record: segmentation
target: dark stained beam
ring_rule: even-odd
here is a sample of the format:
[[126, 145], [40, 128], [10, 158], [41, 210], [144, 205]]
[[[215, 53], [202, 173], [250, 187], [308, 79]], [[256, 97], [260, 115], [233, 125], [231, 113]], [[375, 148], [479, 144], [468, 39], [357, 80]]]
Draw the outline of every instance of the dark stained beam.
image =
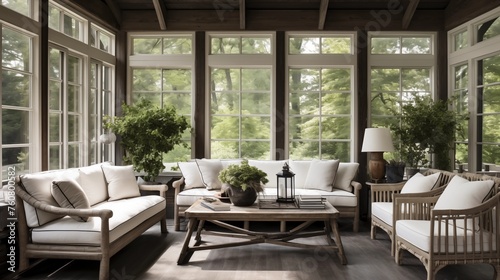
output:
[[119, 6], [118, 5], [115, 0], [105, 0], [105, 2], [108, 6], [112, 13], [119, 25], [120, 23], [121, 25], [121, 10]]
[[463, 0], [459, 1], [450, 1], [450, 3], [446, 9], [445, 14], [446, 21], [445, 22], [445, 28], [447, 31], [452, 29], [489, 11], [497, 7], [500, 7], [500, 0]]
[[163, 0], [153, 0], [153, 2], [155, 9], [156, 14], [159, 24], [161, 30], [165, 30], [167, 29], [166, 8], [164, 3]]
[[410, 24], [420, 0], [410, 0], [407, 8], [403, 17], [402, 24], [402, 29], [404, 30], [408, 29], [409, 24]]
[[324, 28], [327, 12], [328, 12], [329, 0], [321, 0], [319, 12], [319, 21], [318, 28], [319, 30], [323, 30]]
[[240, 22], [240, 29], [242, 29], [242, 30], [246, 29], [246, 11], [245, 0], [239, 0], [239, 4]]

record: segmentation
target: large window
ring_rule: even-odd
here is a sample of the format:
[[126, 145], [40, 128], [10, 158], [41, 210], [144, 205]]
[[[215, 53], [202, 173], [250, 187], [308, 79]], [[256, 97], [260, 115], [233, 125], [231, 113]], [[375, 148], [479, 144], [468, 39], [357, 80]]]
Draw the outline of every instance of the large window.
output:
[[[191, 125], [192, 113], [194, 106], [192, 79], [193, 74], [192, 70], [194, 63], [194, 57], [192, 54], [193, 38], [192, 34], [150, 35], [130, 35], [130, 43], [131, 49], [129, 62], [131, 67], [130, 103], [135, 102], [142, 98], [148, 99], [159, 106], [172, 105], [177, 109], [177, 113], [186, 117]], [[191, 159], [191, 134], [189, 130], [186, 130], [183, 135], [183, 140], [187, 146], [177, 145], [174, 149], [164, 156], [164, 162], [170, 162], [185, 161]]]
[[268, 34], [233, 34], [229, 35], [223, 34], [209, 34], [210, 49], [209, 58], [210, 88], [210, 158], [234, 158], [271, 159], [272, 139], [272, 118], [273, 66], [272, 58], [273, 48], [273, 36]]
[[496, 172], [500, 171], [500, 130], [498, 126], [500, 119], [500, 64], [500, 7], [449, 31], [449, 62], [451, 71], [449, 76], [451, 88], [449, 93], [459, 97], [456, 109], [462, 112], [469, 112], [470, 119], [465, 126], [468, 130], [464, 136], [459, 136], [455, 150], [455, 163], [463, 165], [465, 170], [474, 171], [490, 170]]
[[0, 4], [21, 14], [28, 17], [34, 18], [34, 10], [37, 6], [38, 2], [37, 0], [2, 0]]
[[354, 73], [355, 58], [353, 52], [354, 41], [352, 34], [292, 34], [288, 35], [288, 54], [287, 58], [288, 72], [288, 135], [289, 145], [288, 156], [292, 159], [339, 159], [343, 161], [352, 161], [355, 153], [353, 150], [354, 128], [355, 121], [353, 117], [354, 107]]
[[6, 180], [8, 168], [14, 167], [17, 175], [30, 172], [30, 168], [33, 162], [37, 158], [34, 154], [35, 150], [34, 143], [34, 139], [36, 135], [33, 120], [34, 85], [33, 82], [33, 38], [19, 30], [4, 26], [0, 22], [2, 43], [0, 51], [2, 59], [2, 66], [0, 72], [2, 84], [0, 90], [0, 94], [2, 98], [2, 114], [1, 118], [2, 132], [1, 144], [2, 158], [2, 180]]
[[[368, 127], [388, 127], [399, 122], [396, 116], [400, 113], [401, 106], [408, 103], [412, 103], [415, 98], [429, 96], [435, 98], [435, 76], [434, 71], [436, 64], [434, 34], [411, 32], [401, 34], [390, 32], [369, 33], [369, 82], [368, 107], [370, 111], [370, 117]], [[400, 160], [398, 153], [387, 153], [386, 158]], [[397, 146], [398, 139], [394, 139]]]
[[49, 5], [49, 27], [79, 41], [85, 42], [86, 40], [85, 32], [89, 29], [86, 28], [87, 21], [66, 9], [58, 5], [52, 1]]

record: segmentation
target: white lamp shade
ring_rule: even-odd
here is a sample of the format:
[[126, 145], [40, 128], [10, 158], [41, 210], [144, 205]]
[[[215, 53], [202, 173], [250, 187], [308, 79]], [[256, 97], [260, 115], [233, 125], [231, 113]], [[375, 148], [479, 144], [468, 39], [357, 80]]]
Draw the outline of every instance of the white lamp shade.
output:
[[366, 128], [362, 148], [362, 152], [390, 152], [394, 151], [394, 148], [390, 131], [388, 128]]

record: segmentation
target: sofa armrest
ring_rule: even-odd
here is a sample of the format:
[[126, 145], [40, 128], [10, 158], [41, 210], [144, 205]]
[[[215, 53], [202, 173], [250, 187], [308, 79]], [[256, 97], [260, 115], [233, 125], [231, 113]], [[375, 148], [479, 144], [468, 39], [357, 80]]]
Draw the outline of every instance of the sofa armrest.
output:
[[99, 217], [104, 220], [105, 219], [107, 220], [113, 216], [113, 212], [108, 209], [73, 209], [65, 208], [54, 206], [44, 202], [38, 200], [22, 189], [22, 188], [18, 186], [15, 188], [15, 192], [23, 201], [36, 208], [46, 212], [61, 215], [79, 216], [88, 217]]
[[164, 197], [165, 199], [165, 194], [168, 189], [168, 186], [165, 184], [149, 184], [145, 185], [143, 184], [139, 184], [139, 189], [145, 191], [158, 191], [160, 196]]
[[351, 181], [351, 184], [350, 184], [353, 188], [353, 192], [358, 198], [359, 194], [359, 193], [362, 188], [362, 184], [356, 181]]

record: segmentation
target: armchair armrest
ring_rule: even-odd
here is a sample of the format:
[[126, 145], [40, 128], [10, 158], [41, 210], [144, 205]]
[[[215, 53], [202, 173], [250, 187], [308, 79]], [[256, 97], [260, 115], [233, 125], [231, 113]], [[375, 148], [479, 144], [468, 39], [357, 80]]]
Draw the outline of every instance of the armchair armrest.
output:
[[396, 194], [400, 193], [400, 192], [403, 187], [405, 183], [406, 182], [401, 182], [397, 183], [374, 184], [370, 184], [371, 190], [371, 202], [392, 202], [393, 200], [393, 195]]
[[440, 196], [423, 196], [418, 194], [409, 194], [399, 195], [395, 196], [395, 200], [393, 203], [393, 224], [394, 226], [397, 220], [430, 220], [431, 216], [431, 211]]
[[181, 179], [174, 181], [172, 184], [173, 189], [174, 187], [175, 192], [175, 196], [177, 196], [182, 190], [184, 183], [185, 180], [184, 177], [179, 178]]

